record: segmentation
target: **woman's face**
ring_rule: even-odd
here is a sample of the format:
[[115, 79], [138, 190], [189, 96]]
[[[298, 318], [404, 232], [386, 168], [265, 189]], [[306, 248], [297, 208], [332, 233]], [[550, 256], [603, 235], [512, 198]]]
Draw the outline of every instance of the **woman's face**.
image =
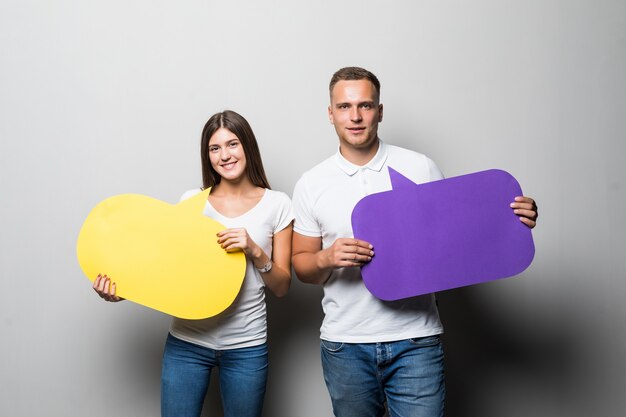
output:
[[210, 161], [213, 168], [224, 180], [231, 181], [237, 181], [245, 178], [246, 172], [246, 159], [243, 147], [238, 137], [227, 129], [222, 127], [215, 132], [211, 137], [209, 141], [209, 151]]

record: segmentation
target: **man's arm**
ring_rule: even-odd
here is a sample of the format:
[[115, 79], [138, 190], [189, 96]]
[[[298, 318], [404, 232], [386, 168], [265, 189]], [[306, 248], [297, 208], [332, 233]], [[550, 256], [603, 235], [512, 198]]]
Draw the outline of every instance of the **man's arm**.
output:
[[342, 238], [338, 239], [328, 248], [322, 249], [322, 237], [310, 237], [294, 232], [292, 243], [292, 263], [298, 279], [304, 283], [317, 284], [323, 284], [328, 280], [334, 268], [347, 267], [357, 267], [367, 262], [369, 262], [374, 254], [372, 245], [364, 241], [352, 238]]

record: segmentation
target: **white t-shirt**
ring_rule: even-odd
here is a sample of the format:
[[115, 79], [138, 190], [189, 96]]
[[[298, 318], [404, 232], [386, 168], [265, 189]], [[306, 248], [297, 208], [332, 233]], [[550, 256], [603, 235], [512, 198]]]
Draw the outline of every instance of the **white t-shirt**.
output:
[[[387, 167], [391, 167], [416, 183], [422, 183], [442, 179], [443, 175], [432, 160], [421, 154], [380, 142], [378, 153], [364, 166], [357, 166], [346, 160], [339, 152], [305, 173], [296, 184], [293, 197], [295, 216], [294, 231], [305, 236], [322, 238], [322, 249], [331, 246], [337, 238], [352, 238], [351, 213], [358, 201], [370, 194], [391, 190], [391, 184]], [[443, 331], [433, 294], [393, 302], [383, 301], [373, 296], [364, 285], [359, 268], [355, 267], [335, 268], [325, 284], [322, 305], [325, 315], [321, 330], [321, 339], [349, 343], [365, 343], [393, 341], [439, 334]]]
[[[267, 331], [265, 293], [265, 285], [260, 273], [256, 269], [250, 259], [246, 258], [246, 271], [241, 290], [232, 305], [216, 316], [207, 319], [193, 320], [174, 318], [170, 328], [170, 333], [180, 339], [216, 350], [241, 348], [259, 345], [267, 341]], [[233, 218], [223, 216], [207, 201], [205, 205], [204, 214], [223, 224], [227, 228], [245, 228], [250, 236], [264, 251], [271, 259], [273, 235], [287, 227], [294, 217], [289, 197], [284, 193], [267, 189], [259, 202], [247, 212], [237, 217]], [[180, 199], [185, 200], [201, 191], [197, 189], [186, 192]]]

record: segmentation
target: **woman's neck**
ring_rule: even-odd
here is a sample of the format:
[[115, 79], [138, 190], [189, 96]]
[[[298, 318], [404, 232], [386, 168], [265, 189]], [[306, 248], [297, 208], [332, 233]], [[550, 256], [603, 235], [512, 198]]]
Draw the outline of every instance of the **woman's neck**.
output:
[[211, 194], [215, 196], [224, 197], [229, 197], [233, 198], [249, 196], [251, 194], [255, 194], [262, 188], [255, 185], [246, 177], [236, 181], [230, 181], [222, 179], [219, 183], [212, 187]]
[[248, 212], [258, 204], [265, 194], [265, 189], [255, 185], [250, 181], [239, 182], [235, 183], [223, 180], [212, 188], [208, 198], [209, 202], [217, 212], [226, 217], [235, 218], [240, 216]]

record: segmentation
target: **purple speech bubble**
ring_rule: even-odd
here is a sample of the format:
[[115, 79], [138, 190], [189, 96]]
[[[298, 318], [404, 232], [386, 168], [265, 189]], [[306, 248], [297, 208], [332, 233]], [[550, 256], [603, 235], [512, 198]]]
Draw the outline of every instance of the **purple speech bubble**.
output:
[[367, 196], [358, 202], [352, 213], [352, 224], [355, 237], [371, 243], [374, 247], [375, 257], [361, 268], [364, 282], [370, 293], [383, 300], [396, 300], [513, 276], [520, 273], [530, 265], [534, 256], [534, 245], [530, 229], [519, 220], [510, 207], [515, 196], [523, 195], [520, 186], [513, 176], [502, 170], [489, 170], [418, 185], [389, 167], [392, 190]]

